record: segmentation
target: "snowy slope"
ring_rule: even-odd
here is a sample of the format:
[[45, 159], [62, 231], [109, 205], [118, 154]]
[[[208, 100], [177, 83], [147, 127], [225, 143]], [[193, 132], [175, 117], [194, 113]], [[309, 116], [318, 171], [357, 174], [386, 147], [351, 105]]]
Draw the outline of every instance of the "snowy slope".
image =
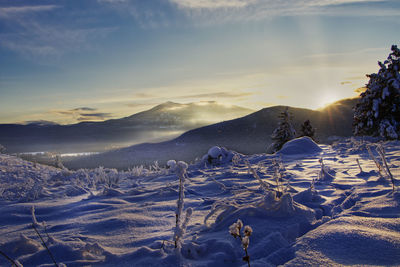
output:
[[[174, 171], [155, 166], [150, 170], [139, 167], [123, 172], [101, 168], [90, 170], [66, 171], [31, 163], [6, 155], [0, 155], [0, 251], [26, 266], [52, 266], [52, 261], [32, 227], [32, 205], [38, 222], [37, 226], [57, 262], [72, 266], [94, 265], [99, 266], [248, 266], [242, 259], [245, 254], [239, 240], [230, 235], [228, 228], [239, 219], [253, 228], [248, 249], [251, 266], [302, 265], [328, 266], [337, 265], [400, 265], [400, 192], [397, 187], [394, 193], [387, 174], [382, 169], [382, 177], [367, 150], [367, 144], [372, 145], [372, 153], [376, 144], [352, 138], [330, 146], [320, 145], [320, 149], [303, 140], [291, 143], [290, 148], [274, 155], [263, 154], [248, 156], [236, 154], [231, 162], [214, 166], [202, 162], [189, 166], [185, 187], [184, 210], [191, 206], [193, 210], [180, 251], [174, 248], [173, 238], [179, 181]], [[400, 176], [400, 142], [387, 142], [383, 144], [391, 172], [397, 180]], [[0, 266], [7, 266], [8, 262], [0, 256]], [[277, 185], [275, 177], [283, 177]], [[359, 159], [362, 171], [355, 160]], [[263, 181], [261, 185], [255, 175]], [[280, 196], [278, 200], [273, 195]]]

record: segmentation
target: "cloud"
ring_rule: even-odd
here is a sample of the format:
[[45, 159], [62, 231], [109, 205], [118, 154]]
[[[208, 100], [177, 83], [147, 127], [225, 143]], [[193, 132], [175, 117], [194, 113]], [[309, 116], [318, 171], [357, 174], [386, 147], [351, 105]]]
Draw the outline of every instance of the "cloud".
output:
[[100, 112], [95, 112], [99, 110], [95, 108], [85, 107], [78, 107], [80, 108], [76, 108], [67, 110], [51, 110], [50, 113], [60, 116], [64, 117], [64, 120], [69, 120], [69, 121], [73, 120], [78, 121], [100, 121], [114, 117], [112, 113]]
[[203, 8], [207, 9], [228, 8], [239, 8], [244, 7], [252, 3], [256, 2], [256, 0], [216, 0], [218, 1], [212, 0], [170, 0], [171, 2], [176, 4], [181, 7], [194, 9]]
[[352, 82], [348, 81], [344, 81], [339, 84], [343, 85], [352, 84]]
[[77, 118], [78, 121], [99, 121], [104, 120], [109, 118], [113, 118], [112, 113], [79, 113], [80, 117]]
[[[196, 23], [203, 25], [212, 25], [216, 23], [223, 23], [241, 21], [250, 21], [266, 19], [283, 16], [327, 15], [337, 15], [354, 16], [358, 15], [365, 16], [396, 16], [400, 14], [399, 10], [393, 9], [391, 1], [381, 0], [309, 0], [305, 1], [293, 0], [230, 0], [168, 0], [185, 13], [185, 15]], [[386, 5], [375, 5], [371, 7], [370, 4], [375, 4], [378, 3], [389, 3]]]
[[153, 101], [154, 102], [148, 102], [144, 103], [134, 102], [126, 104], [124, 105], [131, 108], [150, 107], [160, 104], [159, 103], [161, 102], [157, 102]]
[[[53, 5], [28, 5], [26, 6], [12, 6], [0, 7], [0, 23], [2, 22], [3, 29], [0, 35], [0, 46], [12, 51], [16, 52], [23, 56], [34, 60], [43, 59], [56, 58], [61, 56], [68, 52], [82, 50], [88, 50], [92, 48], [91, 42], [104, 38], [117, 29], [115, 27], [93, 26], [93, 22], [90, 28], [85, 25], [81, 27], [74, 21], [79, 21], [80, 16], [87, 15], [87, 12], [68, 12], [63, 6]], [[61, 17], [64, 19], [53, 19], [56, 17]], [[91, 21], [97, 21], [92, 16]]]
[[52, 121], [44, 120], [29, 120], [31, 121], [26, 121], [21, 124], [24, 124], [26, 125], [31, 124], [44, 126], [49, 125], [60, 125], [57, 123]]
[[79, 107], [81, 108], [77, 108], [70, 110], [73, 111], [94, 111], [98, 110], [96, 108], [84, 107]]
[[353, 91], [360, 94], [366, 91], [366, 87], [361, 87], [356, 89]]
[[202, 94], [186, 95], [177, 97], [175, 98], [181, 99], [200, 98], [239, 98], [252, 95], [255, 93], [245, 92], [240, 93], [224, 92], [217, 92], [215, 93], [206, 93]]
[[138, 93], [134, 94], [133, 98], [134, 97], [135, 98], [152, 98], [156, 97], [156, 95], [148, 93], [142, 92], [143, 93]]
[[310, 0], [306, 1], [292, 0], [282, 0], [278, 1], [274, 0], [168, 0], [182, 8], [195, 9], [217, 9], [222, 8], [226, 9], [233, 8], [242, 8], [250, 7], [248, 8], [258, 7], [264, 10], [269, 9], [271, 10], [279, 7], [287, 10], [298, 11], [306, 8], [313, 7], [333, 6], [337, 5], [350, 4], [364, 3], [379, 2], [383, 2], [386, 0]]
[[54, 9], [58, 8], [61, 6], [53, 5], [31, 5], [27, 6], [16, 6], [4, 7], [0, 7], [0, 18], [6, 18], [11, 19], [24, 14], [36, 12], [50, 11]]

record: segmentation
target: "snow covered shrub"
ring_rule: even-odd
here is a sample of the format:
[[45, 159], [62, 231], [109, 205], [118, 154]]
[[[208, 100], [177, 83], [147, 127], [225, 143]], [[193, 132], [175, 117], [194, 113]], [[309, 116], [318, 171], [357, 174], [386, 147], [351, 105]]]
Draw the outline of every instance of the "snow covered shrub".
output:
[[181, 249], [181, 240], [185, 232], [191, 216], [193, 212], [191, 208], [187, 208], [185, 217], [182, 221], [182, 215], [184, 207], [184, 186], [186, 175], [187, 177], [186, 171], [188, 167], [187, 163], [183, 162], [184, 161], [179, 161], [176, 165], [176, 173], [179, 179], [179, 196], [177, 201], [176, 218], [176, 225], [174, 234], [174, 238], [175, 248]]
[[118, 187], [120, 178], [119, 175], [118, 171], [115, 169], [110, 169], [106, 175], [105, 178], [106, 178], [105, 183], [108, 188]]
[[318, 177], [318, 181], [325, 181], [329, 182], [334, 180], [333, 171], [328, 167], [324, 164], [323, 158], [321, 158], [320, 157], [319, 162], [321, 166], [321, 168]]
[[61, 157], [61, 156], [57, 154], [55, 157], [55, 163], [54, 163], [56, 168], [64, 169], [65, 168], [62, 162]]
[[251, 227], [247, 225], [244, 227], [243, 236], [242, 235], [241, 230], [243, 227], [243, 222], [239, 219], [238, 218], [237, 222], [232, 224], [229, 228], [229, 233], [236, 239], [238, 236], [240, 240], [243, 248], [245, 251], [245, 257], [243, 257], [243, 261], [247, 262], [249, 267], [250, 267], [250, 258], [247, 251], [249, 244], [250, 239], [249, 239], [253, 231]]
[[[266, 193], [264, 194], [270, 195], [271, 191], [272, 191], [269, 186], [269, 184], [265, 183], [259, 176], [256, 170], [254, 170], [251, 166], [249, 162], [246, 162], [249, 172], [249, 174], [250, 172], [253, 176], [260, 184], [261, 189]], [[275, 195], [274, 193], [274, 197], [275, 199]]]
[[275, 168], [274, 174], [273, 176], [276, 183], [276, 197], [280, 199], [287, 190], [289, 186], [289, 182], [287, 182], [287, 184], [285, 188], [283, 186], [283, 179], [285, 171], [285, 169], [282, 163], [276, 160], [273, 160], [273, 164]]
[[288, 111], [288, 107], [286, 107], [286, 108], [279, 116], [280, 120], [278, 128], [276, 128], [273, 132], [270, 138], [274, 141], [269, 147], [267, 152], [272, 153], [276, 152], [281, 149], [284, 144], [289, 141], [295, 138], [296, 136], [296, 132], [294, 128], [291, 123], [291, 118]]
[[275, 180], [277, 184], [277, 188], [274, 190], [270, 188], [268, 184], [263, 181], [262, 180], [254, 169], [248, 163], [249, 172], [259, 181], [261, 189], [264, 191], [264, 197], [262, 201], [258, 206], [262, 208], [271, 216], [282, 217], [290, 215], [295, 211], [293, 200], [291, 196], [287, 191], [289, 185], [288, 183], [285, 189], [279, 179], [282, 178], [283, 174], [276, 174]]
[[209, 149], [207, 154], [205, 154], [202, 158], [202, 163], [206, 163], [214, 165], [223, 164], [232, 161], [234, 154], [232, 151], [230, 151], [223, 147], [214, 146]]
[[133, 168], [129, 169], [129, 173], [134, 176], [137, 177], [144, 176], [145, 174], [145, 169], [143, 165], [139, 165], [141, 166], [134, 166]]
[[175, 172], [175, 171], [177, 164], [175, 160], [168, 160], [166, 166], [167, 164], [167, 169], [171, 172]]
[[314, 137], [315, 131], [315, 130], [312, 125], [311, 126], [310, 120], [307, 120], [301, 125], [299, 137], [307, 136], [314, 140], [315, 141]]
[[392, 45], [391, 50], [392, 51], [384, 62], [378, 62], [380, 69], [378, 73], [374, 73], [366, 76], [370, 79], [366, 87], [366, 91], [360, 94], [361, 98], [354, 108], [353, 131], [355, 135], [362, 135], [379, 136], [388, 139], [400, 139], [400, 50], [396, 45]]
[[4, 154], [6, 150], [6, 148], [2, 145], [0, 143], [0, 154]]

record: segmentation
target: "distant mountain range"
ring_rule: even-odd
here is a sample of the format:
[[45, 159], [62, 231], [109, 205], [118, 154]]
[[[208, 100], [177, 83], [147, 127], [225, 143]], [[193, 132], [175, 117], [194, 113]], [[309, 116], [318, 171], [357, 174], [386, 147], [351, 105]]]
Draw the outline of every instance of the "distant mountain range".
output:
[[[228, 121], [226, 121], [191, 130], [172, 140], [158, 143], [145, 143], [86, 157], [83, 157], [66, 162], [66, 165], [73, 168], [84, 167], [96, 167], [100, 165], [105, 167], [126, 168], [136, 165], [145, 164], [150, 164], [157, 161], [162, 164], [169, 159], [173, 159], [191, 161], [197, 157], [199, 158], [206, 153], [209, 148], [215, 145], [222, 146], [245, 154], [264, 153], [271, 142], [270, 136], [273, 130], [277, 127], [279, 120], [278, 115], [287, 107], [281, 106], [275, 106], [260, 110], [244, 117]], [[320, 142], [325, 143], [329, 141], [329, 137], [334, 136], [351, 136], [352, 132], [353, 108], [358, 100], [357, 98], [346, 99], [336, 102], [321, 110], [315, 110], [296, 108], [288, 108], [293, 117], [293, 124], [296, 129], [299, 129], [301, 124], [306, 120], [310, 120], [312, 125], [316, 128], [316, 137]]]
[[0, 144], [4, 145], [9, 153], [25, 152], [48, 151], [62, 153], [104, 151], [113, 148], [127, 146], [144, 142], [153, 142], [170, 139], [179, 135], [186, 131], [221, 121], [240, 117], [253, 112], [253, 110], [237, 106], [227, 106], [212, 101], [184, 104], [167, 102], [145, 111], [127, 117], [99, 122], [84, 122], [68, 125], [61, 125], [47, 121], [33, 121], [26, 124], [0, 124]]

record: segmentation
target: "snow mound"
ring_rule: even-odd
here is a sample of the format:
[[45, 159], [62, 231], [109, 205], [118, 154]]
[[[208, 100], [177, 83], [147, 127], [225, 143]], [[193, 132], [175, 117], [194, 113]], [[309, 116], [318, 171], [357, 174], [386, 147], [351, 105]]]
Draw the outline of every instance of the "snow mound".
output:
[[308, 154], [312, 154], [321, 152], [323, 150], [309, 137], [301, 137], [292, 140], [284, 144], [282, 148], [278, 153], [280, 154], [289, 155]]
[[214, 165], [223, 164], [227, 163], [231, 161], [234, 155], [235, 154], [231, 151], [230, 151], [223, 147], [214, 146], [209, 149], [207, 153], [202, 158], [202, 164], [206, 163]]

